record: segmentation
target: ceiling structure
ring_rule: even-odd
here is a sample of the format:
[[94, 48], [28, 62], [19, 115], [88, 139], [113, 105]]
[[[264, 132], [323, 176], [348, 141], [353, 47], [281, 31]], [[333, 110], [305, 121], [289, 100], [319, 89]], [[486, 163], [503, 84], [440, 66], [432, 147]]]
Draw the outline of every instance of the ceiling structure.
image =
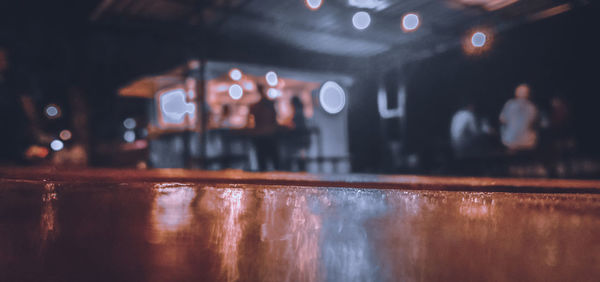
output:
[[[102, 0], [90, 16], [91, 22], [121, 26], [128, 25], [134, 20], [147, 21], [159, 25], [189, 26], [190, 30], [212, 34], [238, 42], [242, 46], [226, 46], [231, 49], [243, 49], [246, 43], [275, 48], [279, 46], [313, 54], [346, 58], [365, 58], [399, 56], [408, 60], [427, 57], [457, 46], [468, 32], [480, 26], [499, 33], [507, 29], [530, 21], [537, 20], [586, 5], [587, 1], [543, 0], [408, 0], [401, 1], [383, 0], [322, 0], [321, 6], [315, 10], [309, 8], [304, 0]], [[371, 25], [363, 30], [356, 30], [352, 24], [352, 15], [359, 11], [367, 11], [371, 16]], [[420, 20], [419, 28], [411, 33], [403, 31], [401, 21], [405, 13], [416, 13]], [[319, 3], [319, 0], [305, 0], [312, 3]]]

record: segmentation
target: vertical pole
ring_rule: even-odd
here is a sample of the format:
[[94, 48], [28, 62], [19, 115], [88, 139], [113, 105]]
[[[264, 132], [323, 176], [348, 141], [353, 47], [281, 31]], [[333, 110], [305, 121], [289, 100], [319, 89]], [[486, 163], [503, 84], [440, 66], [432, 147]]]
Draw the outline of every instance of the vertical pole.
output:
[[192, 59], [187, 62], [188, 71], [184, 81], [184, 85], [186, 100], [195, 104], [196, 108], [196, 120], [190, 121], [191, 124], [188, 124], [185, 129], [183, 136], [184, 140], [184, 164], [187, 169], [193, 167], [193, 159], [191, 146], [197, 144], [195, 139], [193, 137], [193, 132], [198, 132], [198, 117], [201, 111], [198, 104], [198, 79], [199, 75], [200, 63], [197, 59]]
[[206, 166], [207, 137], [208, 123], [208, 117], [207, 113], [208, 107], [206, 104], [206, 66], [207, 62], [205, 56], [202, 56], [200, 63], [199, 86], [196, 88], [200, 90], [197, 93], [197, 103], [198, 109], [197, 109], [200, 128], [200, 168], [205, 170]]

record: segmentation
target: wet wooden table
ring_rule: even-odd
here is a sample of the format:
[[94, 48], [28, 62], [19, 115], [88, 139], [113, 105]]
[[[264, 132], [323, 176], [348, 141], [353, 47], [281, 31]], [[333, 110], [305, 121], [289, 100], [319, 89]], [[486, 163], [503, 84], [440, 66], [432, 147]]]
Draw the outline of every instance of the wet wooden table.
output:
[[238, 171], [209, 172], [176, 170], [66, 170], [46, 168], [6, 168], [0, 168], [0, 281], [446, 281], [600, 281], [600, 181], [572, 181], [355, 175], [326, 176], [286, 173], [246, 173]]

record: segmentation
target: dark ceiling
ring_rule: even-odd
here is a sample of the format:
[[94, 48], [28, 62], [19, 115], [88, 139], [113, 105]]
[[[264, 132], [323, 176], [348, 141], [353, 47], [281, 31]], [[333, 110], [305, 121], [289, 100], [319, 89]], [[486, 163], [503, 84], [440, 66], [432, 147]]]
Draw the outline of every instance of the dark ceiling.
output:
[[[498, 32], [543, 17], [538, 14], [558, 6], [568, 9], [582, 7], [587, 3], [581, 1], [547, 0], [406, 0], [402, 1], [384, 0], [323, 0], [322, 5], [318, 10], [309, 10], [302, 0], [103, 0], [90, 15], [90, 19], [97, 23], [124, 25], [140, 20], [166, 24], [178, 24], [233, 39], [253, 39], [321, 54], [351, 57], [371, 57], [376, 55], [399, 54], [409, 59], [426, 57], [457, 45], [467, 32], [479, 26], [484, 26]], [[401, 17], [408, 12], [418, 13], [422, 23], [417, 31], [406, 33], [401, 30]], [[368, 11], [371, 15], [372, 23], [366, 30], [355, 30], [352, 25], [352, 15], [358, 11]]]
[[[18, 1], [0, 1], [0, 43], [9, 42], [25, 69], [39, 73], [42, 77], [59, 76], [93, 85], [121, 85], [137, 77], [161, 72], [181, 64], [191, 57], [201, 57], [216, 61], [255, 64], [290, 68], [300, 70], [350, 74], [370, 72], [382, 72], [459, 47], [462, 39], [474, 28], [485, 27], [498, 34], [549, 16], [554, 13], [587, 8], [588, 0], [324, 0], [318, 10], [309, 10], [303, 0], [104, 0], [88, 1], [66, 0], [46, 1], [22, 0]], [[414, 32], [402, 32], [401, 17], [408, 12], [417, 13], [422, 21], [420, 27]], [[356, 30], [352, 24], [352, 16], [357, 10], [371, 13], [372, 23], [366, 30]], [[54, 77], [49, 81], [59, 81]]]

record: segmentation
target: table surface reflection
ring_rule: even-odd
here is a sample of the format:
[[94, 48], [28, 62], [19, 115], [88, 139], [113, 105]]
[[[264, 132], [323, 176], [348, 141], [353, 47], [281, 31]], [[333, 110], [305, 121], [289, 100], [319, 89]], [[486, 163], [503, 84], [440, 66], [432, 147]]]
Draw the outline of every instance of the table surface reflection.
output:
[[600, 194], [523, 193], [310, 187], [243, 184], [187, 184], [172, 182], [125, 182], [117, 183], [33, 181], [0, 180], [0, 281], [411, 281], [598, 281], [600, 277]]

